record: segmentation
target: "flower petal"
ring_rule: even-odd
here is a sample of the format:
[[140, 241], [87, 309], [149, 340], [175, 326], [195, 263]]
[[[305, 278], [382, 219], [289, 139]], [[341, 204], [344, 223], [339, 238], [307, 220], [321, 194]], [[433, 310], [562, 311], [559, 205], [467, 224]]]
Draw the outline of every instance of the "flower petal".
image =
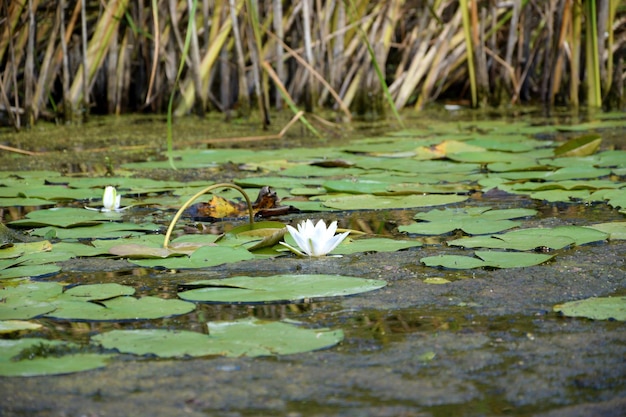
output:
[[327, 242], [326, 253], [330, 253], [331, 252], [349, 235], [349, 231], [334, 236], [333, 238], [328, 241]]
[[303, 223], [298, 225], [299, 231], [289, 225], [286, 225], [288, 231], [299, 247], [306, 254], [310, 255], [311, 251], [311, 248], [308, 243], [308, 240], [305, 235], [304, 231], [304, 227], [299, 227], [305, 224]]

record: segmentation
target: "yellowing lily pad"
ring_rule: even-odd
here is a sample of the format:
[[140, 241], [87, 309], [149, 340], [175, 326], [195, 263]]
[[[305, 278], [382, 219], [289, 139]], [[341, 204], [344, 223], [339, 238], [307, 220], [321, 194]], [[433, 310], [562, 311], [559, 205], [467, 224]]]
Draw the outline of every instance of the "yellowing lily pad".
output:
[[12, 333], [13, 332], [38, 329], [43, 326], [40, 324], [27, 321], [19, 320], [0, 320], [0, 334]]
[[555, 149], [554, 152], [555, 156], [560, 157], [571, 157], [575, 156], [577, 157], [590, 155], [596, 152], [602, 141], [601, 135], [591, 134], [578, 137], [570, 140]]

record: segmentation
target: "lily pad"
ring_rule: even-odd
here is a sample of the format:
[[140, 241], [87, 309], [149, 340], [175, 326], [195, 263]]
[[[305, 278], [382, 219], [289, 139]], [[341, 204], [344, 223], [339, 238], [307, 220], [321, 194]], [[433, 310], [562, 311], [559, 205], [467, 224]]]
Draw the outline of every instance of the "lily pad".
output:
[[626, 240], [626, 222], [609, 222], [605, 223], [596, 224], [589, 226], [585, 226], [588, 228], [594, 229], [609, 234], [608, 240]]
[[195, 309], [195, 304], [179, 300], [147, 296], [138, 299], [130, 296], [122, 296], [96, 302], [91, 302], [79, 300], [72, 296], [65, 296], [54, 299], [55, 310], [46, 314], [47, 317], [71, 320], [103, 321], [116, 320], [143, 320], [174, 316], [189, 313]]
[[571, 157], [575, 156], [577, 157], [590, 155], [596, 152], [602, 141], [601, 135], [591, 134], [578, 137], [570, 140], [555, 149], [554, 152], [555, 156], [560, 157]]
[[53, 275], [59, 272], [61, 269], [60, 267], [54, 264], [44, 264], [42, 265], [33, 265], [17, 266], [5, 269], [0, 271], [0, 280], [16, 278], [26, 278], [24, 277], [36, 278]]
[[328, 199], [322, 203], [328, 207], [343, 210], [364, 210], [397, 209], [436, 206], [457, 203], [467, 200], [468, 196], [452, 195], [444, 195], [437, 194], [433, 195], [418, 195], [396, 196], [385, 196], [363, 195], [348, 196]]
[[91, 339], [108, 349], [116, 349], [121, 352], [142, 355], [150, 354], [168, 358], [175, 357], [215, 355], [233, 357], [245, 356], [250, 357], [282, 355], [311, 351], [331, 347], [342, 341], [344, 336], [342, 330], [332, 330], [325, 328], [307, 329], [291, 323], [264, 321], [253, 318], [247, 318], [235, 321], [208, 323], [209, 335], [187, 331], [174, 331], [158, 329], [144, 330], [116, 330], [95, 336]]
[[91, 210], [63, 207], [61, 208], [54, 208], [43, 210], [38, 210], [28, 213], [25, 219], [14, 221], [9, 224], [21, 227], [31, 227], [54, 226], [66, 228], [70, 227], [96, 225], [103, 221], [119, 219], [121, 214], [114, 212], [103, 213]]
[[345, 239], [332, 253], [335, 254], [348, 254], [364, 252], [390, 252], [397, 251], [409, 248], [422, 246], [421, 242], [414, 240], [400, 240], [375, 237], [373, 238]]
[[163, 259], [131, 259], [130, 262], [145, 267], [161, 267], [171, 269], [203, 268], [207, 267], [253, 259], [256, 257], [246, 249], [223, 246], [204, 246], [194, 251], [190, 256], [174, 257]]
[[551, 229], [544, 229], [544, 234], [532, 233], [524, 233], [525, 229], [498, 235], [486, 236], [478, 236], [452, 240], [446, 243], [451, 246], [459, 246], [467, 248], [477, 248], [506, 249], [522, 251], [527, 251], [539, 248], [560, 249], [575, 244], [576, 240], [571, 237], [561, 235]]
[[240, 276], [224, 279], [205, 280], [193, 282], [184, 286], [194, 288], [186, 291], [179, 292], [179, 297], [185, 300], [218, 303], [246, 303], [293, 302], [318, 298], [337, 296], [345, 296], [374, 290], [384, 287], [387, 283], [382, 280], [367, 279], [337, 275], [291, 275], [287, 274], [264, 277], [258, 277]]
[[82, 227], [62, 228], [49, 226], [37, 229], [31, 234], [38, 236], [52, 236], [59, 239], [105, 239], [136, 236], [146, 233], [155, 232], [159, 230], [159, 226], [155, 224], [143, 224], [112, 222], [108, 222], [86, 227]]
[[521, 252], [476, 251], [474, 257], [455, 255], [442, 255], [423, 258], [419, 260], [427, 266], [434, 267], [442, 267], [452, 269], [469, 269], [486, 267], [499, 268], [514, 268], [538, 265], [551, 259], [555, 255], [540, 254]]
[[4, 301], [0, 303], [0, 320], [7, 320], [11, 319], [20, 320], [25, 320], [40, 316], [46, 313], [53, 311], [56, 307], [47, 300], [62, 293], [62, 287], [59, 283], [37, 282], [32, 282], [28, 280], [24, 280], [21, 284], [13, 287], [7, 287], [0, 289], [0, 299]]
[[195, 304], [175, 299], [163, 299], [156, 297], [149, 297], [137, 298], [130, 296], [136, 291], [131, 287], [113, 283], [82, 285], [76, 286], [63, 291], [64, 286], [58, 283], [34, 282], [27, 282], [15, 287], [8, 287], [0, 290], [0, 299], [5, 300], [0, 305], [0, 320], [11, 319], [28, 319], [44, 315], [48, 317], [61, 318], [71, 320], [91, 320], [89, 321], [151, 319], [185, 314], [195, 309]]
[[609, 320], [626, 321], [626, 297], [594, 297], [582, 300], [574, 301], [553, 306], [554, 311], [558, 312], [566, 316], [573, 317], [584, 317], [596, 320]]
[[508, 219], [532, 216], [538, 213], [534, 210], [530, 209], [515, 209], [493, 210], [489, 207], [468, 207], [470, 208], [456, 209], [433, 210], [425, 213], [417, 213], [413, 219], [422, 220], [422, 222], [401, 226], [397, 229], [402, 232], [426, 235], [437, 235], [451, 232], [458, 229], [470, 234], [482, 234], [495, 233], [516, 227], [522, 223]]
[[33, 349], [42, 351], [58, 349], [69, 349], [72, 345], [57, 341], [51, 341], [39, 338], [25, 338], [14, 340], [0, 340], [0, 376], [18, 376], [25, 377], [34, 376], [67, 374], [99, 368], [105, 366], [112, 355], [108, 355], [88, 353], [75, 353], [58, 356], [36, 357], [32, 359], [26, 359], [14, 360], [24, 349]]
[[0, 334], [12, 333], [13, 332], [38, 329], [43, 326], [40, 324], [27, 321], [19, 320], [0, 320]]

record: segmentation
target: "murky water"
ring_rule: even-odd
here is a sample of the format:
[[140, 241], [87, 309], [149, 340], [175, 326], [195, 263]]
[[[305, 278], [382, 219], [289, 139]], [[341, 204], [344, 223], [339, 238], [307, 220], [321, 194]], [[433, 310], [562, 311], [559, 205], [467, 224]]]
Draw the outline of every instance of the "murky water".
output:
[[[104, 369], [63, 376], [0, 379], [0, 416], [174, 416], [425, 416], [534, 415], [555, 416], [626, 415], [626, 333], [622, 322], [562, 318], [551, 311], [555, 303], [588, 297], [626, 294], [626, 244], [619, 241], [560, 250], [557, 260], [535, 267], [501, 270], [486, 269], [453, 271], [427, 268], [419, 263], [420, 256], [464, 252], [442, 244], [461, 233], [420, 238], [425, 246], [400, 252], [355, 254], [341, 258], [256, 260], [187, 272], [140, 268], [123, 260], [91, 258], [63, 262], [63, 271], [47, 280], [71, 283], [114, 282], [135, 287], [138, 294], [175, 298], [179, 283], [237, 275], [291, 273], [343, 274], [388, 280], [389, 285], [381, 290], [350, 297], [295, 304], [243, 305], [200, 304], [194, 312], [169, 319], [104, 323], [41, 319], [42, 329], [30, 335], [84, 342], [92, 335], [111, 329], [162, 328], [207, 332], [205, 322], [246, 317], [298, 320], [314, 326], [341, 328], [347, 337], [339, 346], [323, 351], [269, 358], [202, 358], [171, 360], [123, 356]], [[82, 127], [68, 127], [2, 136], [7, 143], [49, 153], [32, 157], [3, 154], [0, 158], [5, 169], [54, 169], [70, 175], [105, 175], [111, 159], [114, 165], [160, 157], [164, 125], [140, 118], [90, 123]], [[623, 220], [623, 215], [604, 204], [545, 203], [516, 196], [475, 195], [465, 204], [500, 208], [523, 207], [539, 210], [538, 216], [524, 220], [525, 227], [588, 224]], [[333, 214], [342, 227], [399, 238], [398, 226], [410, 223], [418, 209], [403, 210], [344, 212]], [[199, 143], [215, 137], [256, 135], [254, 120], [224, 126], [217, 120], [181, 122], [176, 134], [186, 143]], [[157, 179], [224, 181], [242, 174], [234, 167], [230, 170], [152, 170], [142, 174]], [[284, 139], [236, 146], [291, 148], [320, 142], [296, 131]], [[327, 140], [336, 143], [352, 136], [372, 136], [385, 132], [388, 126], [355, 126], [353, 130]], [[19, 218], [33, 208], [9, 208], [1, 214], [5, 221]], [[216, 222], [214, 232], [225, 231], [246, 219]], [[625, 146], [620, 135], [611, 133], [606, 146]], [[154, 221], [166, 227], [171, 211], [157, 213]], [[446, 278], [448, 285], [425, 284], [426, 278]], [[307, 218], [304, 213], [279, 218], [294, 220]], [[198, 146], [225, 146], [220, 141]]]

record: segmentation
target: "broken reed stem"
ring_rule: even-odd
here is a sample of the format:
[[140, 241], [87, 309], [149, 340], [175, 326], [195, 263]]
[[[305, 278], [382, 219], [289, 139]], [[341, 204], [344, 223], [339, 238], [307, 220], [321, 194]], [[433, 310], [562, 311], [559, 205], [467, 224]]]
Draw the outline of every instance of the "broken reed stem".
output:
[[220, 188], [231, 188], [237, 190], [242, 194], [246, 201], [249, 217], [249, 222], [250, 230], [254, 229], [254, 215], [251, 200], [245, 191], [240, 187], [231, 183], [218, 183], [207, 187], [197, 193], [185, 202], [181, 208], [179, 209], [170, 223], [164, 238], [163, 248], [167, 248], [169, 245], [172, 232], [177, 222], [187, 208], [199, 197], [212, 190]]

